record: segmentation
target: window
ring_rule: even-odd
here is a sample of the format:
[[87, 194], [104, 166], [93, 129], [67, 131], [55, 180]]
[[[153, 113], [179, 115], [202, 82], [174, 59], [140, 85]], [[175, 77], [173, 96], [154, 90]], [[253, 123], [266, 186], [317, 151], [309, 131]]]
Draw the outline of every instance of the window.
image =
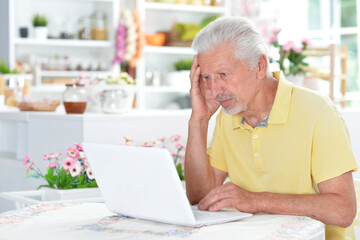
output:
[[356, 100], [360, 100], [359, 89], [359, 55], [358, 46], [360, 43], [358, 29], [360, 21], [357, 11], [360, 7], [360, 0], [307, 0], [307, 26], [309, 37], [315, 40], [316, 43], [328, 44], [331, 42], [341, 45], [347, 45], [348, 49], [349, 59], [348, 57], [347, 70], [348, 75], [347, 82], [347, 90], [349, 94], [348, 96]]

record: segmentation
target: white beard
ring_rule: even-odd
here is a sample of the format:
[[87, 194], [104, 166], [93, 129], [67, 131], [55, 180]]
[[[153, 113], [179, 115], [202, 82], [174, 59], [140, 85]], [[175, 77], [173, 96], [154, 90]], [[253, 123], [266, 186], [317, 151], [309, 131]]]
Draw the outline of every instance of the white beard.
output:
[[222, 108], [226, 114], [232, 115], [237, 114], [239, 113], [247, 110], [247, 106], [243, 106], [237, 103], [236, 106], [232, 107], [234, 108], [227, 109], [223, 107]]

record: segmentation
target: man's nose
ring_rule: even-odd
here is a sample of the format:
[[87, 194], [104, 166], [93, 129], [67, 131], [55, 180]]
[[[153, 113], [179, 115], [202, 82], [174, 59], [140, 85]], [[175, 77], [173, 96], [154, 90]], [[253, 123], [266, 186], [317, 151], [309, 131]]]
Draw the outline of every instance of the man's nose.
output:
[[211, 91], [211, 95], [214, 97], [215, 97], [220, 93], [221, 89], [221, 83], [217, 77], [218, 76], [213, 76], [215, 77], [211, 77], [209, 83], [209, 87]]

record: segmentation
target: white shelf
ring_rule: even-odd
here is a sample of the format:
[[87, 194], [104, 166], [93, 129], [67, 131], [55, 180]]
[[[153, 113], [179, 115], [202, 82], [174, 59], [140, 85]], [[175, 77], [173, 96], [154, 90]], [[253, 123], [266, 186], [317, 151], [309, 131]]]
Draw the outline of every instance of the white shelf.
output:
[[189, 92], [190, 89], [175, 87], [177, 86], [145, 86], [144, 89], [147, 92], [154, 92], [152, 93], [159, 92], [163, 93], [170, 92], [186, 93], [190, 93]]
[[[102, 3], [111, 3], [114, 1], [112, 0], [63, 0], [61, 1], [76, 2], [87, 2]], [[60, 0], [36, 0], [38, 1], [51, 2], [56, 2]]]
[[195, 53], [195, 52], [192, 48], [188, 47], [177, 47], [165, 46], [161, 47], [153, 46], [147, 46], [144, 48], [144, 52], [146, 53], [161, 54], [177, 54], [194, 55]]
[[148, 10], [157, 10], [168, 11], [189, 12], [207, 13], [220, 14], [225, 14], [225, 8], [223, 7], [214, 6], [194, 5], [179, 4], [163, 3], [150, 2], [146, 2], [145, 5], [145, 9]]
[[109, 48], [113, 46], [113, 45], [112, 41], [104, 41], [88, 40], [66, 39], [51, 39], [41, 40], [29, 38], [16, 38], [13, 42], [17, 45], [42, 46], [51, 46], [72, 47], [94, 47]]
[[113, 73], [110, 71], [40, 71], [41, 76], [44, 77], [78, 77], [81, 75], [85, 75], [89, 76], [94, 75], [108, 75]]
[[30, 91], [35, 93], [36, 92], [41, 92], [56, 93], [65, 91], [66, 88], [65, 84], [41, 84], [43, 85], [36, 86], [32, 86]]

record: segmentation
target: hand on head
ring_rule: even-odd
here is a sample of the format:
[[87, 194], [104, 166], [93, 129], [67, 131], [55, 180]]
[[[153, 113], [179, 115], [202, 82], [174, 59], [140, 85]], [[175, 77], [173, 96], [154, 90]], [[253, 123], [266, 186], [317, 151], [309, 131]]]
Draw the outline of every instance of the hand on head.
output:
[[192, 116], [196, 118], [201, 119], [205, 118], [210, 119], [212, 115], [216, 112], [220, 105], [219, 104], [215, 97], [211, 95], [211, 91], [206, 82], [206, 79], [201, 77], [201, 70], [198, 61], [198, 57], [199, 56], [195, 55], [191, 69], [190, 75], [191, 85], [190, 93], [192, 106]]

